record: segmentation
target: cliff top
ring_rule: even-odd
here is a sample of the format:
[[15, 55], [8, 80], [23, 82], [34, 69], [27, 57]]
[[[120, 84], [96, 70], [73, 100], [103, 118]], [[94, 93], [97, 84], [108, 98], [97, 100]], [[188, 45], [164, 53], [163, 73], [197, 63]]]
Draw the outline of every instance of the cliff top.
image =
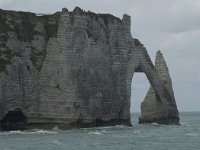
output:
[[101, 18], [105, 20], [112, 19], [110, 20], [115, 20], [121, 23], [124, 21], [128, 21], [129, 23], [130, 19], [130, 16], [126, 14], [123, 15], [122, 19], [119, 18], [113, 15], [109, 14], [104, 14], [100, 13], [96, 14], [96, 13], [90, 11], [86, 11], [78, 7], [75, 7], [73, 11], [68, 11], [68, 9], [67, 8], [63, 8], [62, 11], [60, 11], [53, 13], [36, 13], [23, 11], [7, 10], [0, 9], [0, 16], [1, 14], [5, 15], [5, 13], [8, 14], [15, 14], [20, 13], [21, 15], [21, 13], [32, 16], [32, 15], [35, 16], [41, 17], [44, 16], [49, 16], [58, 15], [64, 12], [66, 12], [73, 16], [73, 15], [88, 16], [98, 19], [99, 18]]

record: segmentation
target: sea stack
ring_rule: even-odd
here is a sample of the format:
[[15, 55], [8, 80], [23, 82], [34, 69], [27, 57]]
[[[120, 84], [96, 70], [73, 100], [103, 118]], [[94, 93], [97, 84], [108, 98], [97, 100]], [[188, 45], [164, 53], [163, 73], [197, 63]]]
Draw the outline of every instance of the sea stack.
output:
[[160, 50], [156, 53], [155, 65], [156, 71], [158, 74], [159, 78], [162, 83], [163, 88], [165, 89], [164, 100], [162, 101], [157, 97], [157, 93], [155, 91], [152, 87], [150, 87], [144, 100], [141, 104], [141, 116], [139, 119], [139, 123], [153, 123], [153, 122], [161, 124], [179, 124], [179, 115], [176, 104], [173, 90], [172, 83], [168, 68], [162, 54]]

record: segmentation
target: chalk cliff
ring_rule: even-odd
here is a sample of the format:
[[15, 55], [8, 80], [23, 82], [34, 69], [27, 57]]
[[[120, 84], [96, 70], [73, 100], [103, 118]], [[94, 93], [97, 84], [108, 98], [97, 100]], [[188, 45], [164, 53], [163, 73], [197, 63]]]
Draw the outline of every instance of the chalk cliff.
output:
[[133, 39], [130, 32], [131, 16], [125, 15], [120, 19], [109, 14], [97, 14], [90, 12], [86, 12], [77, 7], [71, 12], [65, 8], [60, 12], [50, 15], [38, 15], [28, 12], [21, 12], [0, 10], [0, 119], [1, 129], [51, 128], [57, 126], [61, 128], [78, 127], [86, 127], [112, 125], [122, 124], [127, 125], [131, 125], [130, 118], [130, 104], [131, 82], [134, 72], [144, 72], [149, 80], [156, 93], [158, 101], [163, 102], [171, 99], [170, 94], [163, 85], [160, 80], [157, 72], [145, 48], [137, 39]]

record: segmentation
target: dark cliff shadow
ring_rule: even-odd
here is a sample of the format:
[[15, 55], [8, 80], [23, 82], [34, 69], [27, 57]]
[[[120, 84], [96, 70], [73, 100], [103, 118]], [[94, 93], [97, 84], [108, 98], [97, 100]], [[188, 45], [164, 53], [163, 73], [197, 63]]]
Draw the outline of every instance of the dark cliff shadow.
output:
[[23, 112], [19, 109], [17, 109], [13, 111], [8, 111], [8, 112], [0, 122], [1, 130], [9, 131], [12, 130], [23, 130], [23, 127], [24, 125], [27, 121], [27, 119]]

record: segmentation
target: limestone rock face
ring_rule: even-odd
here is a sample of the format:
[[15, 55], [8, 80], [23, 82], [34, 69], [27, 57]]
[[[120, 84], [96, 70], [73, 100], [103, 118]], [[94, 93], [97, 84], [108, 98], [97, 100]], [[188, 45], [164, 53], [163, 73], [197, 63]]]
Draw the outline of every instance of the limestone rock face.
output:
[[145, 48], [137, 39], [133, 39], [130, 32], [131, 16], [125, 15], [120, 19], [109, 14], [97, 14], [90, 12], [86, 12], [77, 7], [71, 13], [66, 9], [51, 15], [37, 15], [33, 13], [0, 10], [0, 123], [2, 129], [7, 129], [20, 128], [24, 129], [33, 128], [50, 128], [56, 126], [61, 128], [78, 127], [87, 127], [122, 124], [127, 125], [131, 125], [130, 120], [130, 106], [131, 82], [134, 72], [145, 72], [153, 87], [161, 101], [164, 101], [164, 90], [149, 56]]
[[157, 72], [163, 87], [164, 87], [166, 94], [165, 98], [166, 97], [165, 101], [160, 101], [156, 94], [157, 94], [157, 90], [156, 92], [151, 86], [144, 100], [141, 105], [141, 116], [139, 119], [139, 123], [150, 123], [154, 122], [162, 124], [179, 124], [179, 115], [176, 104], [173, 90], [172, 86], [172, 82], [169, 73], [168, 68], [161, 52], [159, 50], [156, 55], [155, 65], [156, 71]]

